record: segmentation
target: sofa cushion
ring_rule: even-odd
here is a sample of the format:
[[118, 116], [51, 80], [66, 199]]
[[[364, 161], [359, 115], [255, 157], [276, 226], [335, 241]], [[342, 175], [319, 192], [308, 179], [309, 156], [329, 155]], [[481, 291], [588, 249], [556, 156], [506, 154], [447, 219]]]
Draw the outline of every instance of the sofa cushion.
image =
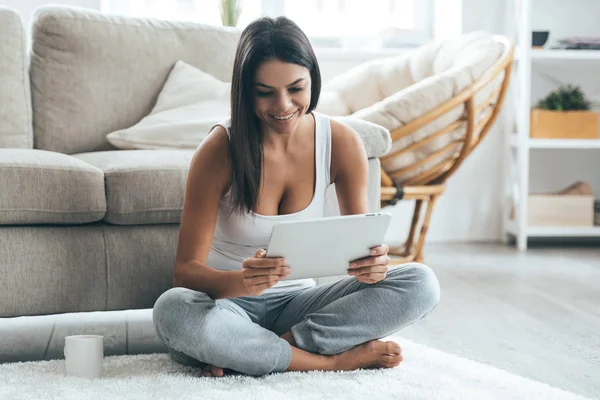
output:
[[72, 224], [87, 223], [102, 220], [106, 211], [106, 206], [103, 174], [101, 170], [78, 159], [64, 154], [32, 149], [0, 149], [0, 224], [6, 225], [15, 224], [21, 225], [34, 224]]
[[150, 112], [174, 63], [180, 59], [197, 67], [222, 81], [231, 80], [232, 66], [240, 31], [236, 29], [183, 22], [160, 21], [103, 14], [97, 11], [61, 6], [43, 6], [36, 11], [33, 22], [31, 64], [33, 115], [36, 148], [56, 151], [70, 154], [114, 149], [106, 139], [106, 134], [134, 125]]
[[27, 72], [26, 42], [24, 29], [20, 18], [16, 11], [0, 6], [0, 148], [32, 148], [33, 141], [29, 76]]
[[159, 95], [152, 111], [138, 123], [131, 127], [108, 134], [106, 139], [116, 147], [122, 149], [154, 149], [197, 148], [200, 143], [208, 134], [211, 128], [219, 122], [228, 118], [230, 114], [229, 100], [231, 87], [230, 83], [224, 82], [182, 61], [178, 61], [173, 67], [166, 82]]
[[179, 223], [183, 206], [186, 179], [190, 163], [195, 150], [182, 150], [125, 150], [85, 153], [73, 155], [75, 157], [98, 168], [104, 172], [106, 190], [107, 212], [104, 220], [110, 224], [128, 225], [158, 223]]

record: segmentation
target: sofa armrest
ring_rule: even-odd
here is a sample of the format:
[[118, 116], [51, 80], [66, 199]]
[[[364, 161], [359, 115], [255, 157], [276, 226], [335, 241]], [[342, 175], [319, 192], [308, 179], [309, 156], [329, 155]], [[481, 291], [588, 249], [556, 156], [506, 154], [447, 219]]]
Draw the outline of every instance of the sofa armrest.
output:
[[348, 126], [357, 132], [361, 138], [368, 158], [380, 157], [385, 154], [391, 149], [392, 143], [390, 132], [387, 128], [372, 122], [352, 116], [334, 116], [330, 118]]

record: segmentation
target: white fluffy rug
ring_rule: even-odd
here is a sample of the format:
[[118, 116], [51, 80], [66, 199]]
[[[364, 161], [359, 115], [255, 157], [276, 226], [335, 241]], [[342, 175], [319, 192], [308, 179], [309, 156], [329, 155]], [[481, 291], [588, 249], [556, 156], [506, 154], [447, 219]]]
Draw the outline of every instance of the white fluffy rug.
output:
[[293, 399], [438, 399], [545, 399], [584, 399], [579, 396], [479, 363], [435, 350], [394, 336], [403, 348], [404, 362], [397, 368], [385, 370], [369, 370], [346, 372], [291, 372], [271, 375], [259, 378], [244, 376], [229, 376], [221, 378], [201, 378], [197, 369], [182, 367], [171, 362], [166, 354], [105, 357], [104, 375], [101, 379], [91, 380], [64, 376], [64, 360], [7, 364], [0, 365], [0, 399], [178, 399], [272, 399], [276, 400]]

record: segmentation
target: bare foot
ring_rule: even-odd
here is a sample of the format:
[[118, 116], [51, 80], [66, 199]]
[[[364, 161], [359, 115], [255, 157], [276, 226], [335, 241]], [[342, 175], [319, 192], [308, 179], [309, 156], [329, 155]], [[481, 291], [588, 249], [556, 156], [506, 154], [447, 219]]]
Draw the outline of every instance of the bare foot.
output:
[[218, 367], [213, 365], [208, 364], [203, 368], [202, 372], [202, 376], [207, 377], [221, 377], [231, 375], [243, 375], [243, 374], [237, 371], [230, 369]]
[[[323, 370], [332, 370], [336, 371], [378, 368], [393, 368], [399, 365], [403, 359], [401, 347], [397, 343], [390, 341], [385, 342], [378, 340], [373, 340], [357, 346], [345, 352], [332, 356], [326, 356], [331, 358], [332, 362], [327, 362], [328, 366]], [[209, 377], [220, 377], [228, 375], [243, 375], [242, 373], [229, 369], [225, 369], [211, 365], [206, 365], [203, 369], [202, 376]], [[307, 369], [312, 370], [317, 368]], [[303, 368], [302, 370], [308, 370]]]
[[392, 368], [398, 366], [403, 359], [401, 347], [396, 343], [392, 341], [385, 342], [378, 340], [373, 340], [357, 346], [347, 351], [334, 356], [336, 368], [338, 370], [354, 370], [362, 368]]
[[225, 369], [208, 364], [203, 368], [202, 372], [202, 376], [207, 377], [220, 377], [224, 376], [224, 370]]

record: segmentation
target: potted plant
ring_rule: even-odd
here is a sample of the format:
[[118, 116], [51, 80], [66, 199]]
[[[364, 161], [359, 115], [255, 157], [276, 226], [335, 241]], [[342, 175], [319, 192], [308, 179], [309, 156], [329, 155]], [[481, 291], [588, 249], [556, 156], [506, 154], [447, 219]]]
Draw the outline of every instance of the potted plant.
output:
[[221, 0], [221, 17], [223, 26], [229, 26], [234, 27], [237, 25], [242, 9], [241, 4], [241, 0]]
[[543, 99], [539, 101], [531, 111], [530, 132], [530, 137], [535, 138], [587, 139], [597, 139], [599, 135], [598, 132], [598, 124], [599, 120], [597, 112], [590, 111], [591, 103], [587, 98], [580, 87], [571, 85], [566, 85], [558, 88], [557, 90], [550, 93]]

